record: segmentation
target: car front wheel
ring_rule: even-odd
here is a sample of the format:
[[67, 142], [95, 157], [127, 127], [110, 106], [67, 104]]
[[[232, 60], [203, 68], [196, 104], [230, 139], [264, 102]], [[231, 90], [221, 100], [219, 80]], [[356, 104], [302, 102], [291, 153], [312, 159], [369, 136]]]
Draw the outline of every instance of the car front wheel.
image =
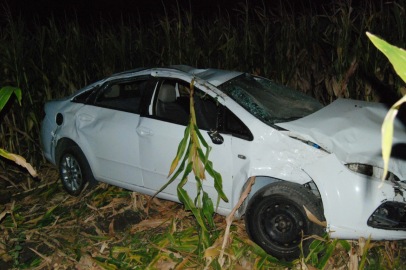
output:
[[[325, 232], [324, 228], [314, 223], [308, 219], [303, 205], [322, 222], [324, 218], [321, 202], [310, 190], [300, 185], [293, 183], [280, 181], [270, 184], [259, 190], [252, 198], [249, 202], [245, 215], [246, 229], [251, 239], [260, 246], [268, 253], [279, 259], [284, 258], [290, 260], [299, 258], [301, 251], [299, 246], [302, 240], [302, 231], [304, 236], [321, 235]], [[312, 239], [303, 241], [303, 250], [306, 255]]]
[[72, 146], [67, 148], [66, 148], [64, 152], [61, 157], [59, 164], [60, 177], [64, 188], [68, 193], [74, 196], [78, 196], [81, 192], [88, 181], [89, 185], [93, 186], [96, 182], [94, 178], [88, 162], [86, 158], [81, 150], [78, 146]]

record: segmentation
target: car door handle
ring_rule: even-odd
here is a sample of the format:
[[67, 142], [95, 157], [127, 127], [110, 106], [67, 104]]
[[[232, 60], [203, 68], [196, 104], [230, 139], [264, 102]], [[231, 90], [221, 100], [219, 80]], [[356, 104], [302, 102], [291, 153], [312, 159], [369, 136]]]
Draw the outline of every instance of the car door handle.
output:
[[144, 127], [138, 127], [136, 130], [139, 135], [143, 137], [148, 137], [153, 136], [154, 132], [153, 134], [152, 130], [149, 129]]
[[79, 114], [79, 119], [80, 121], [84, 121], [89, 122], [94, 121], [95, 118], [89, 115], [85, 114], [81, 114], [80, 116]]

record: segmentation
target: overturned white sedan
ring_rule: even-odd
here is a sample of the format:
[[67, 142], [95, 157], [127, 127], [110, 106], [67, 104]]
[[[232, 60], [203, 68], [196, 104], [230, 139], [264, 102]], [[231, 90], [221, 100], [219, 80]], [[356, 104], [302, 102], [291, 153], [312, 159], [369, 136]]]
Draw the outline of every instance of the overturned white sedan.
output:
[[[224, 191], [230, 202], [221, 201], [217, 212], [225, 216], [233, 209], [251, 176], [256, 176], [256, 181], [248, 198], [237, 212], [238, 218], [245, 214], [246, 227], [250, 237], [268, 253], [279, 258], [296, 259], [300, 253], [299, 244], [303, 236], [330, 232], [332, 237], [355, 239], [372, 235], [372, 239], [406, 239], [405, 191], [406, 187], [406, 139], [405, 126], [395, 120], [394, 153], [390, 161], [388, 178], [379, 189], [383, 165], [380, 146], [380, 128], [387, 109], [380, 104], [340, 99], [325, 108], [313, 98], [267, 79], [239, 72], [210, 69], [196, 69], [186, 66], [174, 66], [169, 68], [138, 69], [118, 74], [85, 87], [69, 97], [48, 102], [45, 106], [46, 115], [42, 125], [42, 142], [46, 158], [60, 168], [60, 177], [65, 188], [71, 195], [78, 195], [88, 181], [92, 184], [96, 180], [152, 195], [166, 183], [170, 166], [189, 119], [189, 97], [191, 80], [195, 82], [195, 106], [197, 123], [206, 141], [211, 142], [212, 150], [210, 155], [214, 168], [222, 175]], [[175, 181], [157, 195], [161, 198], [178, 201], [176, 188], [179, 181]], [[211, 177], [204, 181], [204, 189], [214, 200], [218, 197]], [[185, 187], [192, 198], [197, 194], [194, 180], [189, 180]], [[326, 221], [326, 228], [310, 221], [305, 208], [321, 221]]]

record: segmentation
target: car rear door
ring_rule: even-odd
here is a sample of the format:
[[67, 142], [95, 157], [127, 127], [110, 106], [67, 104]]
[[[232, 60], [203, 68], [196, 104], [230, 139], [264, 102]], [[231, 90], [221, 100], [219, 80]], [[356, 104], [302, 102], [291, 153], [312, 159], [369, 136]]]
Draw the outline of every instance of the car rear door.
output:
[[89, 157], [93, 157], [89, 160], [94, 174], [98, 179], [112, 184], [120, 185], [120, 183], [138, 186], [143, 186], [143, 182], [142, 173], [140, 167], [140, 159], [138, 150], [139, 146], [138, 136], [136, 130], [139, 123], [140, 115], [140, 108], [141, 100], [148, 84], [149, 76], [129, 79], [123, 79], [106, 83], [97, 93], [91, 105], [83, 106], [77, 113], [76, 121], [77, 131], [84, 151]]

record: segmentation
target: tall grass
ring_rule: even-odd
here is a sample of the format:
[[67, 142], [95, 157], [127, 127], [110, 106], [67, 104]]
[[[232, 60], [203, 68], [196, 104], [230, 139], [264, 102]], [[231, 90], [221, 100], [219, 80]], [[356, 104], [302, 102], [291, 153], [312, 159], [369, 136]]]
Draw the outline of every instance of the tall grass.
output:
[[68, 95], [87, 84], [117, 72], [143, 66], [165, 66], [175, 64], [186, 64], [201, 68], [215, 68], [245, 71], [261, 75], [290, 86], [315, 97], [326, 105], [339, 97], [376, 101], [380, 98], [371, 91], [371, 82], [365, 79], [365, 74], [378, 78], [383, 83], [399, 89], [402, 84], [383, 55], [377, 51], [367, 39], [364, 32], [369, 31], [398, 46], [405, 47], [405, 1], [391, 2], [365, 0], [355, 7], [351, 1], [342, 0], [325, 7], [323, 12], [317, 13], [313, 10], [301, 13], [293, 11], [290, 6], [281, 4], [276, 7], [240, 5], [238, 9], [228, 13], [219, 13], [211, 19], [196, 19], [193, 13], [180, 7], [167, 7], [164, 15], [151, 22], [138, 17], [122, 18], [120, 23], [113, 24], [102, 19], [94, 20], [92, 24], [84, 26], [75, 20], [62, 22], [51, 18], [46, 26], [34, 22], [29, 24], [18, 17], [4, 16], [3, 26], [0, 30], [0, 84], [20, 87], [23, 92], [23, 107], [12, 106], [8, 112], [2, 115], [5, 121], [1, 121], [1, 147], [28, 157], [28, 161], [38, 165], [44, 161], [39, 144], [40, 121], [43, 117], [43, 105], [48, 100]]

